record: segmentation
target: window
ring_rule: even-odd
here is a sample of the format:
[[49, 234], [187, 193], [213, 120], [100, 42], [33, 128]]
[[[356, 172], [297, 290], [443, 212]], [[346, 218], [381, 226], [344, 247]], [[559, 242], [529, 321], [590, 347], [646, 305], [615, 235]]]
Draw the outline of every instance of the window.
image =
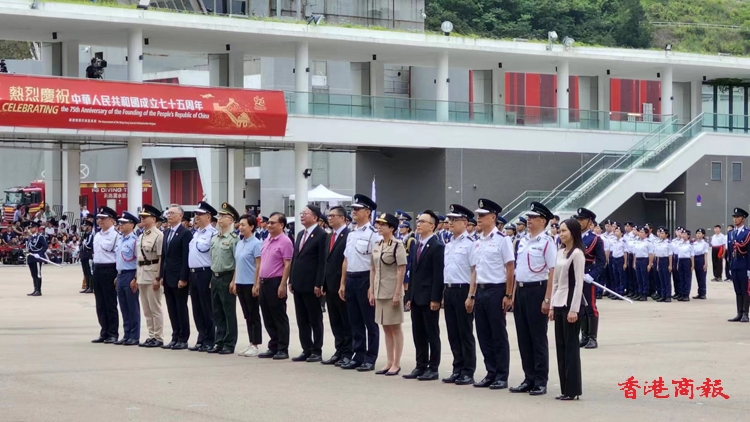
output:
[[721, 181], [722, 179], [722, 163], [720, 162], [711, 162], [711, 180], [714, 181]]
[[732, 181], [741, 181], [742, 179], [742, 162], [733, 162], [732, 165]]

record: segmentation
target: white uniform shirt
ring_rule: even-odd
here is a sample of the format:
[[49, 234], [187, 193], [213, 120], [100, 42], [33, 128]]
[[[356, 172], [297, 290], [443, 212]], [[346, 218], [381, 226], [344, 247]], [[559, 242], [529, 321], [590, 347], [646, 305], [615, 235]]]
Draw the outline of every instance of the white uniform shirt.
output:
[[636, 258], [648, 258], [650, 253], [651, 255], [654, 251], [654, 247], [652, 243], [647, 240], [643, 239], [639, 239], [635, 241], [631, 245], [632, 252]]
[[708, 243], [703, 240], [696, 240], [693, 244], [693, 252], [695, 256], [699, 255], [703, 255], [709, 252], [710, 247]]
[[628, 246], [627, 241], [623, 238], [619, 239], [615, 239], [610, 245], [610, 258], [620, 258], [624, 256], [624, 254], [628, 252]]
[[557, 248], [553, 238], [543, 233], [533, 238], [525, 238], [519, 241], [517, 262], [515, 270], [515, 276], [518, 282], [529, 282], [547, 280], [550, 271], [554, 269], [556, 265], [557, 253]]
[[727, 239], [725, 235], [720, 233], [719, 235], [714, 234], [711, 238], [710, 243], [711, 247], [719, 247], [723, 246], [726, 247], [727, 241]]
[[210, 225], [202, 229], [196, 229], [189, 244], [189, 253], [188, 260], [189, 268], [202, 268], [211, 266], [211, 256], [210, 254], [211, 240], [214, 235], [218, 234], [218, 230]]
[[611, 250], [611, 241], [606, 235], [602, 234], [603, 235], [598, 235], [601, 240], [602, 240], [603, 248], [605, 252], [605, 253]]
[[348, 235], [344, 255], [347, 261], [347, 272], [359, 272], [370, 271], [372, 259], [372, 252], [375, 244], [383, 238], [377, 233], [372, 225], [369, 222], [362, 226], [353, 228]]
[[471, 279], [471, 267], [475, 250], [474, 246], [475, 242], [469, 233], [465, 232], [445, 245], [444, 254], [444, 284], [469, 284]]
[[510, 262], [514, 262], [514, 255], [512, 243], [510, 238], [499, 232], [498, 228], [493, 228], [489, 235], [485, 236], [482, 234], [475, 244], [474, 260], [472, 264], [475, 268], [476, 274], [476, 280], [478, 284], [499, 284], [506, 283], [506, 272], [505, 265]]
[[103, 230], [94, 235], [93, 247], [94, 255], [93, 260], [94, 264], [116, 264], [116, 253], [115, 253], [118, 234], [114, 226], [105, 231]]
[[674, 238], [671, 242], [672, 249], [672, 253], [673, 255], [677, 255], [678, 253], [678, 248], [680, 244], [684, 242], [682, 239], [678, 238]]
[[688, 241], [683, 241], [678, 244], [676, 250], [677, 248], [677, 254], [679, 259], [683, 259], [690, 258], [694, 256], [693, 245]]
[[667, 257], [672, 254], [672, 247], [670, 241], [666, 239], [662, 240], [663, 239], [658, 239], [652, 243], [654, 247], [654, 253], [655, 257]]

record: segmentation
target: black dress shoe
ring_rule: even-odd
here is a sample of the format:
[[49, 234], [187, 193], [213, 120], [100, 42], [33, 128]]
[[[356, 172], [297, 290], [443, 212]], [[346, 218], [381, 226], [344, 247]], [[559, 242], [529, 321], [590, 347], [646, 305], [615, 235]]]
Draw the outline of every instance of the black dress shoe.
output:
[[489, 377], [485, 377], [480, 381], [473, 384], [474, 387], [481, 388], [486, 388], [493, 384], [494, 379]]
[[213, 345], [208, 344], [204, 344], [199, 350], [199, 352], [207, 352], [213, 348]]
[[188, 344], [183, 342], [177, 342], [172, 348], [172, 350], [183, 350], [188, 348]]
[[669, 297], [667, 297], [664, 301], [664, 303], [671, 303], [672, 301], [673, 300]]
[[351, 360], [350, 361], [344, 364], [340, 365], [340, 368], [346, 370], [351, 370], [356, 369], [361, 366], [361, 364], [355, 361]]
[[206, 352], [208, 353], [215, 354], [216, 354], [223, 350], [223, 346], [216, 345]]
[[127, 340], [127, 339], [123, 337], [112, 344], [119, 345], [123, 345]]
[[309, 356], [311, 355], [303, 353], [291, 359], [293, 363], [294, 362], [302, 362], [306, 361]]
[[467, 375], [460, 375], [455, 381], [455, 385], [469, 385], [474, 384], [474, 379], [471, 377]]
[[218, 354], [223, 355], [233, 354], [234, 352], [234, 348], [223, 347], [218, 353]]
[[188, 350], [191, 351], [200, 351], [203, 345], [200, 343], [196, 343], [193, 347], [189, 347]]
[[123, 344], [126, 346], [131, 346], [138, 345], [139, 343], [138, 339], [136, 339], [132, 338], [134, 339], [129, 339]]
[[34, 297], [41, 296], [42, 296], [42, 293], [39, 291], [37, 291], [33, 293], [30, 295]]
[[492, 390], [506, 389], [508, 386], [507, 382], [499, 380], [494, 382], [488, 387]]
[[[99, 337], [91, 341], [91, 343], [104, 343], [106, 339], [105, 337]], [[736, 320], [739, 321], [739, 318]]]
[[351, 359], [347, 357], [344, 357], [335, 363], [336, 368], [337, 367], [342, 367], [340, 366], [345, 365], [351, 362]]
[[525, 382], [524, 382], [517, 387], [512, 387], [508, 390], [512, 393], [525, 393], [530, 392], [533, 388], [533, 386]]
[[165, 345], [162, 345], [161, 348], [163, 349], [169, 349], [173, 348], [176, 344], [178, 342], [173, 341]]
[[697, 295], [692, 297], [694, 298], [692, 299], [706, 299], [706, 296], [704, 295]]
[[561, 395], [563, 396], [559, 396], [559, 400], [564, 401], [566, 401], [579, 400], [579, 396], [571, 396]]
[[425, 369], [415, 368], [411, 373], [403, 375], [402, 377], [406, 379], [417, 379], [417, 378], [425, 373]]
[[151, 344], [154, 339], [150, 338], [147, 339], [147, 340], [142, 343], [141, 343], [137, 346], [142, 347], [146, 347], [150, 344]]
[[588, 349], [594, 349], [598, 348], [598, 344], [596, 339], [594, 338], [590, 338], [588, 344], [583, 348]]
[[417, 377], [417, 380], [422, 381], [428, 381], [437, 380], [439, 377], [439, 372], [435, 371], [428, 369], [428, 370], [424, 372], [425, 373]]
[[87, 289], [85, 293], [89, 294], [93, 294], [94, 292], [92, 288], [88, 288], [90, 289]]
[[289, 356], [287, 352], [278, 351], [272, 358], [274, 360], [284, 360], [289, 358]]
[[359, 372], [366, 372], [374, 370], [374, 364], [370, 363], [364, 363], [355, 369]]
[[153, 340], [150, 346], [146, 346], [146, 347], [155, 348], [161, 348], [164, 344], [163, 342], [159, 340], [153, 339]]
[[88, 289], [83, 289], [78, 292], [82, 294], [85, 293], [86, 293]]
[[460, 374], [454, 374], [456, 373], [452, 374], [449, 377], [442, 379], [442, 382], [445, 383], [453, 384], [460, 376]]
[[106, 344], [115, 344], [117, 342], [117, 338], [115, 337], [110, 337], [104, 340], [105, 345]]
[[548, 394], [547, 393], [547, 388], [544, 386], [537, 386], [535, 387], [529, 391], [529, 395], [535, 396]]
[[256, 357], [263, 359], [268, 359], [273, 358], [276, 354], [278, 352], [270, 350], [265, 350], [267, 351], [261, 353]]
[[322, 361], [322, 357], [318, 354], [311, 354], [306, 360], [306, 362], [311, 363], [320, 362]]
[[333, 355], [330, 359], [323, 361], [321, 361], [321, 364], [326, 365], [335, 365], [340, 359], [341, 361], [341, 357], [337, 355]]

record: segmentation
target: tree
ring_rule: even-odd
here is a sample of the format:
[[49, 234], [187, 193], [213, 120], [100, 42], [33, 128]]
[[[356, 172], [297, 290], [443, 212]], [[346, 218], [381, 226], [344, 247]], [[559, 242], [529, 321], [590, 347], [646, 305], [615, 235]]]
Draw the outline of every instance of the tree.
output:
[[0, 40], [0, 58], [5, 59], [20, 60], [33, 58], [31, 52], [31, 46], [29, 42]]
[[648, 48], [651, 44], [652, 37], [651, 28], [648, 22], [645, 11], [640, 0], [620, 0], [620, 7], [622, 13], [616, 23], [613, 32], [614, 38], [619, 46], [635, 48]]

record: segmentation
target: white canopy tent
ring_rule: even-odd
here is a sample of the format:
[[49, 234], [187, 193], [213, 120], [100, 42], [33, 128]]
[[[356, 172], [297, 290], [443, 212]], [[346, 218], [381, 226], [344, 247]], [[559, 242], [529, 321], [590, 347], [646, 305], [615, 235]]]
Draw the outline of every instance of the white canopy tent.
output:
[[[321, 184], [313, 189], [308, 191], [308, 202], [348, 202], [352, 201], [352, 197], [350, 196], [340, 194], [330, 190]], [[292, 194], [289, 196], [289, 200], [294, 200], [296, 195]]]

